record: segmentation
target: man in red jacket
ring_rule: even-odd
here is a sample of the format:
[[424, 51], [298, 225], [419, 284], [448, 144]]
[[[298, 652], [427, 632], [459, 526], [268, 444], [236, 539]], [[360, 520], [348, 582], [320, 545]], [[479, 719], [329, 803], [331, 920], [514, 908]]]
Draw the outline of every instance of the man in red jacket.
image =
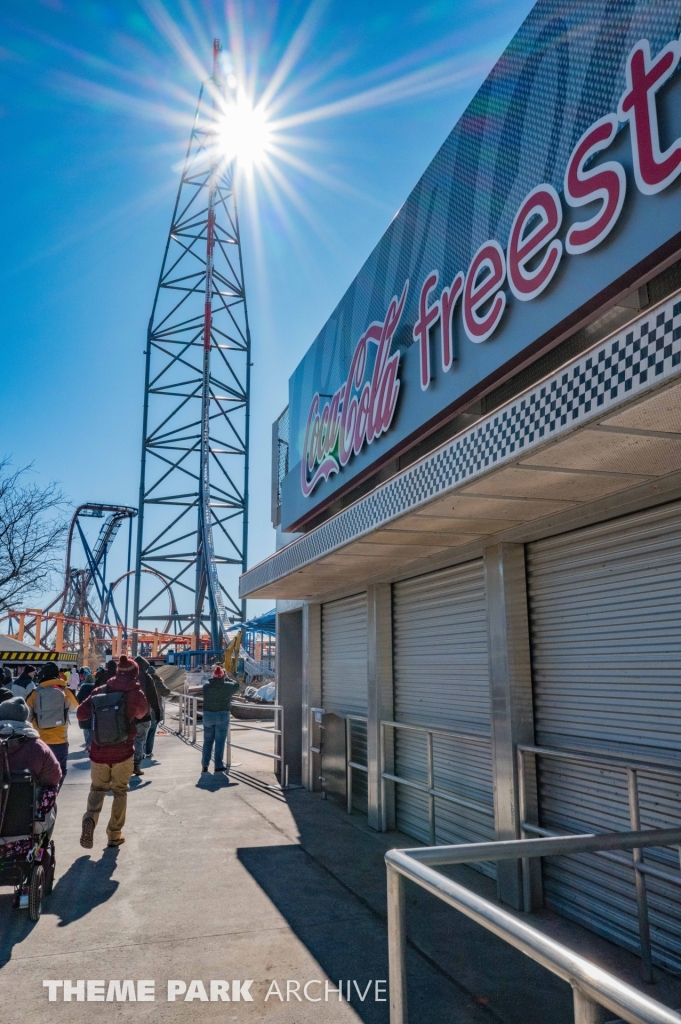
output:
[[118, 848], [125, 840], [122, 831], [125, 820], [129, 782], [133, 769], [133, 751], [136, 732], [136, 722], [147, 714], [148, 704], [139, 682], [137, 664], [123, 655], [119, 660], [116, 674], [103, 686], [98, 687], [78, 706], [77, 717], [80, 722], [86, 722], [93, 717], [93, 700], [97, 695], [118, 692], [125, 695], [125, 717], [128, 724], [128, 737], [123, 742], [104, 746], [98, 745], [96, 723], [92, 723], [90, 754], [91, 764], [91, 787], [88, 797], [87, 809], [83, 818], [80, 845], [86, 849], [93, 848], [93, 835], [106, 794], [110, 791], [114, 794], [110, 819], [107, 826], [108, 846]]

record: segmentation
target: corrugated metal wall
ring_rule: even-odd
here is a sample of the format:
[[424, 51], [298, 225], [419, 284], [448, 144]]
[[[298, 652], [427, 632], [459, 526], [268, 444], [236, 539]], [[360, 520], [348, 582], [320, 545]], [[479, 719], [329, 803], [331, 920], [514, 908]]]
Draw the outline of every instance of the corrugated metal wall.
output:
[[[322, 605], [322, 705], [325, 711], [344, 718], [348, 715], [367, 716], [367, 593], [362, 593]], [[367, 732], [365, 723], [352, 722], [352, 755], [355, 762], [366, 764], [367, 752]], [[366, 774], [356, 770], [353, 774], [353, 796], [359, 807], [366, 806], [367, 790]]]
[[[681, 507], [677, 504], [528, 545], [527, 559], [533, 666], [536, 743], [545, 746], [677, 759], [681, 770]], [[639, 949], [633, 871], [593, 855], [544, 861], [545, 897], [557, 910], [634, 951]], [[625, 773], [562, 764], [545, 759], [540, 762], [540, 825], [565, 832], [625, 830], [630, 828]], [[681, 971], [681, 890], [651, 877], [647, 878], [654, 955], [657, 962]], [[643, 829], [681, 825], [681, 785], [660, 780], [644, 772], [639, 777]], [[647, 850], [645, 858], [678, 870], [678, 853]]]
[[[397, 721], [474, 733], [490, 737], [490, 707], [484, 574], [482, 559], [475, 561], [398, 583], [393, 586], [394, 706]], [[481, 746], [434, 736], [434, 786], [488, 806], [488, 813], [481, 813], [436, 800], [436, 842], [441, 843], [488, 840], [495, 838], [491, 749], [488, 743]], [[428, 808], [426, 796], [398, 784], [396, 791], [397, 828], [419, 839], [429, 842]], [[395, 766], [397, 775], [427, 782], [425, 736], [396, 730]], [[482, 868], [488, 874], [495, 873], [492, 864]]]

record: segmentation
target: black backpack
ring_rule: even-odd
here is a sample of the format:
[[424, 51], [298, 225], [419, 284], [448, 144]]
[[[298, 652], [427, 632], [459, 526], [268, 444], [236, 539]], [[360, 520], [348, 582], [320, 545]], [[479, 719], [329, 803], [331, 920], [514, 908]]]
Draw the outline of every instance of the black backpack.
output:
[[0, 837], [5, 838], [30, 836], [33, 832], [34, 813], [36, 801], [36, 784], [29, 770], [14, 772], [10, 771], [8, 755], [9, 751], [7, 739], [1, 739], [0, 744]]
[[90, 699], [92, 710], [92, 727], [94, 742], [101, 747], [112, 746], [126, 742], [129, 736], [130, 726], [126, 713], [127, 709], [126, 693], [117, 691], [108, 691], [104, 693], [92, 695]]

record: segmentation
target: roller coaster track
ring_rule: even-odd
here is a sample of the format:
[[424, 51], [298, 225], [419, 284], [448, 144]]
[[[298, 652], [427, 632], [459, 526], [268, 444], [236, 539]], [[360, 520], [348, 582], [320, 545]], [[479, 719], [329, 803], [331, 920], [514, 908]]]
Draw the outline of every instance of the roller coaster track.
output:
[[[59, 612], [74, 621], [87, 616], [97, 621], [99, 614], [92, 607], [88, 594], [95, 585], [102, 609], [106, 612], [107, 590], [102, 569], [114, 539], [123, 521], [137, 516], [137, 509], [132, 507], [97, 503], [86, 503], [79, 506], [72, 517], [68, 536], [63, 589], [44, 611], [45, 615], [58, 605]], [[98, 535], [94, 548], [90, 548], [79, 522], [81, 516], [102, 518], [107, 513], [109, 513]], [[80, 537], [86, 557], [87, 564], [84, 569], [75, 569], [72, 565], [73, 540], [76, 535]], [[44, 642], [48, 641], [51, 633], [56, 629], [56, 622], [52, 620], [44, 637]]]

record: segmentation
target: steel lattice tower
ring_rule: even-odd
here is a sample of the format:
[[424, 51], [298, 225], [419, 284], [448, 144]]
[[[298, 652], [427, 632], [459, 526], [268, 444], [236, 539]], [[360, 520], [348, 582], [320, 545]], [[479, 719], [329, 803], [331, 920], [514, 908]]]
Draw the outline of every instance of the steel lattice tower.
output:
[[214, 41], [213, 78], [202, 86], [184, 165], [150, 319], [147, 336], [142, 449], [133, 626], [159, 627], [168, 621], [167, 587], [145, 570], [160, 572], [177, 597], [174, 631], [211, 636], [211, 646], [218, 647], [230, 619], [245, 619], [245, 603], [238, 603], [238, 575], [246, 569], [248, 530], [248, 463], [251, 348], [235, 188], [235, 165], [222, 154], [220, 112], [225, 100], [218, 64], [220, 45]]

